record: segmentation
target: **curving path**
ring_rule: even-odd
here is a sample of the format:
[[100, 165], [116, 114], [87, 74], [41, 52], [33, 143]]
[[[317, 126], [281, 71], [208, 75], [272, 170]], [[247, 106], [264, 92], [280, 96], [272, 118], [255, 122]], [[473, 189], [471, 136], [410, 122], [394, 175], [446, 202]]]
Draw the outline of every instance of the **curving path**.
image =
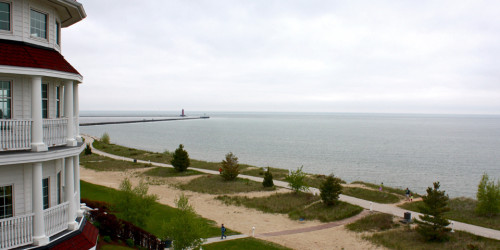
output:
[[[382, 204], [340, 194], [340, 200], [352, 204], [357, 205], [371, 211], [375, 211], [393, 215], [399, 217], [403, 218], [405, 212], [412, 212], [412, 219], [423, 214], [406, 210], [398, 207], [393, 204]], [[452, 229], [468, 232], [480, 236], [493, 239], [500, 240], [500, 231], [455, 221], [450, 220]], [[90, 144], [93, 153], [119, 160], [129, 161], [133, 162], [134, 159], [107, 153], [94, 148], [92, 144], [95, 138], [85, 135], [81, 136], [85, 138], [85, 142]], [[291, 234], [293, 230], [288, 230], [286, 231], [276, 232], [259, 235], [255, 235], [261, 237]], [[173, 166], [168, 164], [137, 160], [138, 163], [151, 164], [155, 166], [173, 168]], [[218, 171], [190, 167], [190, 169], [209, 174], [219, 175]], [[238, 175], [238, 177], [255, 181], [262, 182], [264, 178], [245, 175]], [[288, 183], [283, 181], [274, 180], [274, 184], [279, 187], [288, 188]], [[319, 195], [320, 191], [316, 188], [309, 188], [309, 192]], [[312, 228], [305, 228], [306, 231], [300, 231], [304, 232], [317, 230], [326, 229], [322, 228], [310, 227]], [[234, 239], [248, 237], [247, 235], [241, 235], [237, 237], [231, 236], [230, 238]], [[210, 238], [208, 243], [214, 242], [218, 239], [220, 242], [220, 238], [214, 238]], [[326, 223], [326, 225], [331, 224], [336, 222]], [[351, 221], [344, 223], [345, 224]]]

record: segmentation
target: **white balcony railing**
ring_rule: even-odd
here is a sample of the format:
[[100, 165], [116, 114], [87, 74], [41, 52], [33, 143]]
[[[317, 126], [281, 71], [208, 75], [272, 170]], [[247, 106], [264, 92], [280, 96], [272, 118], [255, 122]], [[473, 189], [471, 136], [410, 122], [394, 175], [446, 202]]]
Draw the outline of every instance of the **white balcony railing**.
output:
[[58, 205], [44, 210], [45, 234], [50, 237], [58, 233], [67, 229], [68, 227], [69, 202], [65, 202]]
[[0, 119], [0, 151], [31, 149], [31, 120], [8, 120]]
[[68, 119], [66, 118], [59, 118], [55, 119], [43, 119], [43, 140], [45, 144], [49, 147], [62, 145], [66, 144], [67, 133]]
[[14, 248], [19, 246], [26, 245], [33, 243], [33, 218], [34, 214], [29, 214], [25, 215], [9, 218], [0, 220], [0, 249], [10, 248]]

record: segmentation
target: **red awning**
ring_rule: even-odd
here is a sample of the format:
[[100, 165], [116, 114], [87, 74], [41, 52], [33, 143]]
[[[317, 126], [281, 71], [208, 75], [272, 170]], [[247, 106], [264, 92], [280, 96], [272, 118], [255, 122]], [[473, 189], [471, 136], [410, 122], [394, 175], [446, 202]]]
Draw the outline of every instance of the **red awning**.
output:
[[98, 233], [98, 229], [89, 222], [87, 221], [81, 233], [71, 238], [66, 240], [51, 248], [51, 250], [56, 250], [60, 249], [63, 250], [74, 249], [76, 250], [89, 249], [97, 245], [97, 241]]
[[76, 74], [80, 75], [78, 71], [66, 61], [60, 53], [52, 49], [46, 49], [41, 47], [29, 45], [27, 43], [4, 40], [0, 40], [0, 65], [23, 67], [38, 68], [46, 69], [70, 73]]

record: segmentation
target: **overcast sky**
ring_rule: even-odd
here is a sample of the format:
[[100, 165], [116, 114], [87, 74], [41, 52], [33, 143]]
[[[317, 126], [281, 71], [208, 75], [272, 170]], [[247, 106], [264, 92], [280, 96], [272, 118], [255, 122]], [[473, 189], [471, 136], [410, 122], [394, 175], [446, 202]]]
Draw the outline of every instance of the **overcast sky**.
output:
[[500, 1], [399, 1], [370, 1], [216, 0], [205, 1], [189, 0], [81, 0], [88, 18], [63, 30], [62, 54], [85, 77], [80, 89], [80, 110], [193, 110], [206, 112], [213, 111], [290, 111], [339, 112], [426, 113], [451, 113], [500, 114]]

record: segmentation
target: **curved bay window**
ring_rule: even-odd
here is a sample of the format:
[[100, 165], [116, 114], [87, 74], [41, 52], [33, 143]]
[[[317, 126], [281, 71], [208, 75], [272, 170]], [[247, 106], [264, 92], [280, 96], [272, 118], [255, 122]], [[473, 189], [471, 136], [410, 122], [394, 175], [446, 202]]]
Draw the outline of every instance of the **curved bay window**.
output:
[[12, 186], [2, 186], [4, 187], [0, 187], [0, 219], [8, 218], [13, 216], [13, 207], [12, 190]]
[[0, 119], [10, 119], [11, 117], [11, 98], [12, 100], [11, 82], [9, 81], [0, 81]]

